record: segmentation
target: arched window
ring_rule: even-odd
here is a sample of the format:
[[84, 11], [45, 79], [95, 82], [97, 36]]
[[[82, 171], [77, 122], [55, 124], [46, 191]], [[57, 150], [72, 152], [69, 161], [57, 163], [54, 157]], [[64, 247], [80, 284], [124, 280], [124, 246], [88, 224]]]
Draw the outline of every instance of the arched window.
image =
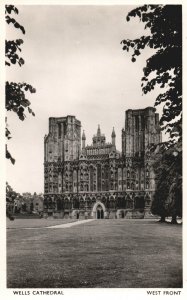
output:
[[64, 205], [65, 209], [69, 209], [69, 202], [67, 198], [66, 198], [64, 202]]
[[65, 147], [65, 151], [68, 152], [68, 142], [66, 142]]
[[83, 209], [84, 207], [84, 200], [82, 198], [80, 201], [80, 208]]
[[112, 209], [116, 208], [115, 207], [115, 202], [113, 198], [114, 197], [112, 197], [109, 202], [109, 207]]
[[139, 129], [139, 117], [137, 116], [135, 116], [135, 126], [137, 132]]
[[101, 165], [97, 165], [97, 187], [98, 191], [101, 191]]
[[93, 179], [94, 173], [93, 166], [90, 166], [90, 191], [93, 191], [94, 190], [93, 183]]

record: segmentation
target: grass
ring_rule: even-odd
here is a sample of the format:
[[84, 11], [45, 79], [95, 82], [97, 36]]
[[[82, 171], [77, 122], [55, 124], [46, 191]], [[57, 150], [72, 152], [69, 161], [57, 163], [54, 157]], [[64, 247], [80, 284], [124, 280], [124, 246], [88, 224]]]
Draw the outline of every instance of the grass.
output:
[[96, 220], [92, 222], [64, 229], [47, 229], [43, 228], [30, 230], [16, 229], [9, 229], [7, 232], [7, 286], [10, 288], [178, 288], [182, 287], [182, 226], [178, 225], [161, 224], [153, 220], [137, 220], [115, 219], [113, 220]]

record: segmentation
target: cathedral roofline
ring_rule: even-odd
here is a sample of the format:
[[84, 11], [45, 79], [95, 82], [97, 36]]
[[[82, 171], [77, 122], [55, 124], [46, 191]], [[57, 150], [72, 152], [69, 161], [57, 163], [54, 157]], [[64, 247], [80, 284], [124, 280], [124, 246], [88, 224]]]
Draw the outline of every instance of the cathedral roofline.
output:
[[78, 120], [75, 115], [66, 115], [68, 116], [58, 117], [49, 117], [49, 120], [55, 120], [57, 122], [61, 122], [67, 120], [69, 118], [74, 118], [76, 122], [80, 123], [81, 125], [81, 121]]
[[84, 148], [89, 149], [100, 149], [113, 147], [112, 143], [105, 143], [105, 144], [100, 146], [96, 145], [95, 146], [93, 145], [88, 145]]
[[136, 112], [145, 112], [147, 110], [154, 110], [152, 111], [156, 112], [156, 108], [151, 106], [149, 106], [145, 108], [135, 109], [129, 109], [124, 112], [131, 112], [129, 111]]

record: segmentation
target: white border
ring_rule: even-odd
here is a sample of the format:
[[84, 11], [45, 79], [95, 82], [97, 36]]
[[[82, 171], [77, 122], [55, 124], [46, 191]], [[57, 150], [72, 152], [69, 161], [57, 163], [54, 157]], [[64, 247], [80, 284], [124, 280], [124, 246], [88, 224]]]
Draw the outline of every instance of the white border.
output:
[[[183, 191], [184, 195], [183, 200], [183, 276], [183, 289], [167, 289], [168, 290], [181, 290], [181, 296], [147, 296], [147, 290], [158, 290], [162, 291], [166, 289], [95, 289], [97, 288], [89, 289], [63, 289], [64, 293], [64, 296], [41, 296], [45, 299], [61, 299], [58, 297], [65, 297], [65, 299], [96, 299], [94, 298], [99, 297], [110, 299], [116, 298], [123, 299], [130, 299], [135, 298], [140, 300], [149, 297], [164, 299], [169, 297], [173, 297], [183, 299], [187, 299], [187, 277], [186, 268], [187, 262], [186, 258], [187, 252], [187, 242], [186, 244], [187, 227], [185, 219], [187, 208], [187, 203], [185, 197], [186, 191], [187, 169], [185, 163], [185, 157], [187, 141], [186, 133], [186, 122], [185, 118], [186, 112], [186, 105], [185, 101], [186, 95], [185, 81], [187, 68], [186, 59], [186, 50], [187, 36], [186, 32], [187, 24], [187, 6], [185, 0], [181, 1], [156, 1], [150, 0], [146, 2], [141, 0], [137, 1], [113, 0], [79, 0], [75, 1], [71, 0], [67, 1], [59, 0], [6, 0], [8, 1], [1, 0], [0, 5], [0, 25], [1, 31], [0, 33], [1, 49], [4, 49], [5, 30], [4, 13], [4, 4], [23, 5], [99, 5], [135, 5], [140, 6], [143, 4], [183, 4], [183, 109], [184, 113], [183, 146], [184, 153], [183, 168], [183, 173], [184, 177], [183, 182], [184, 187]], [[11, 293], [13, 289], [6, 289], [6, 227], [5, 209], [5, 190], [6, 172], [4, 155], [5, 156], [4, 146], [5, 142], [4, 131], [4, 124], [5, 116], [4, 103], [1, 99], [0, 104], [0, 142], [1, 146], [0, 161], [0, 209], [1, 215], [0, 230], [1, 244], [0, 267], [0, 294], [3, 299], [16, 299], [19, 297], [31, 299], [31, 296], [15, 296]], [[5, 79], [4, 56], [4, 52], [1, 51], [0, 60], [1, 69], [0, 76], [1, 94], [4, 100], [4, 85]], [[32, 294], [32, 289], [23, 289], [23, 291], [30, 291]], [[50, 289], [40, 289], [43, 290], [52, 290]], [[42, 297], [40, 296], [32, 296], [35, 297]]]

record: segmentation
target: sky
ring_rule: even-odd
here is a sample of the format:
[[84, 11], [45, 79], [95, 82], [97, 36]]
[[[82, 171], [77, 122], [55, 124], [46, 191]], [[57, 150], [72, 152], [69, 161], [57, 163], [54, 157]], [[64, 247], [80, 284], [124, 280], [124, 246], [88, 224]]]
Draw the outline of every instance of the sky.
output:
[[106, 141], [111, 142], [112, 127], [115, 127], [117, 149], [121, 152], [121, 131], [125, 123], [125, 110], [130, 109], [136, 109], [154, 105], [155, 98], [160, 91], [156, 90], [146, 95], [142, 95], [141, 84], [141, 79], [146, 60], [152, 53], [150, 49], [145, 49], [134, 64], [132, 63], [130, 54], [122, 50], [121, 40], [129, 38], [134, 39], [146, 34], [143, 24], [136, 18], [129, 22], [126, 21], [126, 15], [135, 6], [120, 5], [114, 6], [110, 5], [98, 6], [91, 5], [87, 6], [41, 5], [19, 5], [19, 15], [14, 16], [18, 22], [23, 25], [26, 31], [25, 35], [11, 25], [7, 25], [6, 32], [6, 39], [22, 38], [24, 42], [21, 54], [26, 63], [21, 67], [17, 66], [6, 67], [6, 81], [27, 82], [37, 89], [35, 94], [28, 94], [28, 98], [31, 102], [31, 107], [35, 113], [35, 117], [29, 114], [24, 122], [20, 121], [14, 112], [8, 113], [8, 124], [13, 138], [7, 143], [12, 156], [16, 159], [15, 166], [7, 159], [7, 181], [18, 193], [29, 192], [43, 193], [43, 186], [44, 137], [48, 132], [48, 118], [74, 115], [81, 123], [86, 135], [86, 144], [91, 145], [92, 137], [96, 132], [99, 123], [102, 133], [106, 134]]

